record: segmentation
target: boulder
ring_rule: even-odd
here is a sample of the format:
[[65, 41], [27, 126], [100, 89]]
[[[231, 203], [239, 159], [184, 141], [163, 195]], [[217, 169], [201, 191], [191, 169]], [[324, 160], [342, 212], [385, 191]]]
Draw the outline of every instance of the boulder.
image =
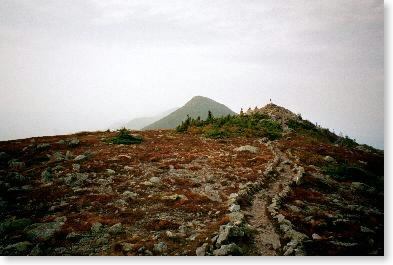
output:
[[119, 234], [124, 232], [124, 228], [122, 224], [120, 223], [118, 223], [114, 225], [109, 228], [108, 231], [111, 234]]
[[87, 159], [87, 156], [85, 155], [79, 155], [75, 157], [74, 160], [75, 161], [83, 161]]
[[130, 199], [135, 200], [137, 198], [138, 194], [130, 191], [126, 191], [124, 192], [123, 192], [122, 196], [127, 199]]
[[185, 195], [179, 194], [173, 194], [175, 195], [165, 196], [160, 197], [164, 200], [170, 200], [174, 201], [179, 200], [188, 200], [188, 199]]
[[244, 145], [246, 146], [241, 146], [237, 148], [234, 149], [234, 151], [239, 152], [246, 152], [257, 153], [259, 152], [259, 148], [257, 147], [252, 146], [248, 145]]
[[92, 233], [98, 233], [102, 231], [103, 225], [101, 223], [97, 222], [98, 223], [94, 223], [91, 227], [90, 229]]
[[245, 220], [244, 214], [238, 211], [237, 212], [233, 212], [229, 214], [228, 215], [230, 222], [236, 225], [238, 225], [242, 224]]
[[51, 155], [49, 155], [50, 159], [56, 161], [63, 161], [65, 158], [63, 153], [61, 152], [56, 152]]
[[0, 161], [7, 161], [11, 158], [10, 155], [9, 155], [5, 152], [0, 152]]
[[218, 246], [219, 246], [228, 242], [229, 242], [230, 239], [238, 239], [242, 238], [245, 234], [243, 230], [239, 227], [230, 223], [229, 224], [223, 225], [220, 226], [218, 237], [216, 244]]
[[80, 168], [80, 164], [75, 163], [73, 164], [72, 165], [73, 170], [79, 172]]
[[25, 163], [23, 162], [21, 162], [15, 159], [13, 159], [8, 162], [8, 164], [10, 169], [15, 170], [21, 170], [25, 168]]
[[47, 182], [51, 181], [53, 177], [53, 173], [52, 168], [49, 167], [47, 168], [41, 173], [41, 177], [43, 181]]
[[68, 146], [73, 147], [78, 146], [80, 144], [80, 140], [76, 138], [73, 138], [67, 141], [68, 142]]
[[335, 159], [333, 157], [329, 156], [325, 156], [324, 159], [325, 161], [330, 163], [335, 162]]
[[112, 175], [116, 173], [117, 172], [111, 169], [106, 169], [106, 173], [110, 175]]
[[10, 172], [8, 175], [8, 180], [10, 183], [17, 184], [22, 184], [26, 182], [29, 178], [17, 172]]
[[66, 178], [65, 176], [64, 181], [67, 185], [74, 186], [79, 186], [83, 184], [88, 177], [88, 173], [67, 173]]
[[36, 147], [37, 150], [45, 150], [50, 148], [50, 144], [46, 143], [42, 143], [44, 144], [38, 144]]
[[160, 184], [161, 183], [161, 179], [157, 177], [152, 177], [149, 179], [149, 183], [150, 182], [155, 185], [156, 184]]
[[5, 255], [24, 255], [28, 254], [33, 245], [33, 244], [27, 241], [22, 241], [24, 242], [19, 242], [14, 244], [8, 245], [5, 247], [2, 254]]
[[233, 243], [226, 245], [222, 245], [220, 248], [213, 251], [213, 255], [216, 256], [221, 256], [236, 255], [240, 255], [242, 252], [239, 246], [238, 246], [234, 243]]
[[72, 152], [68, 151], [66, 151], [65, 158], [67, 160], [72, 160], [73, 159], [73, 155]]
[[322, 238], [322, 237], [315, 233], [312, 234], [312, 239], [315, 240], [321, 240]]
[[229, 211], [232, 212], [236, 212], [240, 211], [240, 206], [236, 204], [233, 204], [229, 207]]
[[202, 246], [197, 248], [196, 251], [196, 255], [199, 256], [205, 256], [206, 254], [207, 249], [208, 247], [208, 243], [204, 243]]
[[154, 252], [157, 254], [162, 254], [166, 252], [167, 250], [167, 246], [164, 242], [160, 242], [156, 244], [155, 244], [153, 249], [153, 253]]
[[36, 223], [26, 228], [26, 233], [27, 237], [31, 240], [42, 241], [46, 241], [53, 237], [58, 231], [59, 233], [61, 229], [64, 224], [64, 222], [58, 221], [54, 221], [56, 222], [40, 223]]
[[26, 227], [30, 225], [32, 223], [30, 219], [26, 218], [21, 218], [19, 219], [8, 219], [0, 223], [0, 235], [1, 235], [10, 231], [15, 231], [22, 230]]
[[127, 243], [121, 243], [122, 249], [123, 251], [128, 252], [133, 251], [135, 247], [135, 244]]

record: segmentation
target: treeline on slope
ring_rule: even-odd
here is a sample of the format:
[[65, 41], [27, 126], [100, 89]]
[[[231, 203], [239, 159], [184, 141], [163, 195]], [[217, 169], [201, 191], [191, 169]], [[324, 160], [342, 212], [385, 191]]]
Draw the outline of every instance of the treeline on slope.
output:
[[[188, 132], [196, 134], [203, 134], [205, 137], [217, 139], [237, 136], [256, 137], [266, 137], [270, 140], [274, 140], [280, 138], [283, 132], [283, 127], [281, 123], [272, 119], [268, 115], [261, 113], [257, 113], [246, 115], [229, 115], [222, 117], [214, 117], [210, 111], [208, 111], [208, 115], [206, 120], [202, 120], [199, 116], [195, 119], [187, 115], [187, 118], [180, 125], [176, 127], [176, 132]], [[300, 114], [299, 114], [297, 119], [290, 119], [285, 122], [286, 126], [298, 134], [309, 136], [321, 141], [330, 143], [349, 148], [354, 148], [360, 145], [355, 140], [347, 136], [337, 135], [329, 130], [302, 118]], [[368, 149], [375, 149], [366, 145], [361, 145]]]
[[266, 137], [272, 141], [281, 137], [283, 131], [282, 127], [278, 122], [271, 119], [266, 115], [257, 113], [252, 115], [229, 115], [222, 117], [214, 117], [210, 111], [208, 111], [208, 115], [206, 120], [202, 120], [199, 116], [195, 119], [188, 116], [186, 120], [181, 123], [176, 129], [179, 132], [188, 132], [198, 134], [202, 134], [207, 137], [217, 139], [237, 136], [256, 137]]

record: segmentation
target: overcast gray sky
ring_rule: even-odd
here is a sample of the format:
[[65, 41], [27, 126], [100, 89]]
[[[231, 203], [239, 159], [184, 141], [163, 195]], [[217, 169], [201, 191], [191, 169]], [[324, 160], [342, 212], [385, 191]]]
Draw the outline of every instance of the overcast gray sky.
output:
[[384, 8], [382, 0], [243, 0], [137, 0], [66, 0], [0, 0], [0, 140], [104, 128], [120, 120], [127, 120], [140, 116], [152, 115], [183, 104], [195, 95], [207, 96], [224, 104], [238, 112], [241, 107], [262, 106], [271, 98], [274, 102], [299, 113], [312, 121], [355, 138], [360, 142], [384, 148]]

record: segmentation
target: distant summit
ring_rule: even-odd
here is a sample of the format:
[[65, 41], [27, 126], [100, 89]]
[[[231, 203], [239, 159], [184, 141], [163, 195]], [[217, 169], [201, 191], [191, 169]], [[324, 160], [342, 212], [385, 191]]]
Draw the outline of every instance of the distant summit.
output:
[[143, 128], [144, 129], [171, 129], [177, 126], [189, 116], [196, 119], [198, 116], [202, 119], [207, 119], [209, 109], [215, 117], [219, 117], [223, 116], [236, 114], [236, 113], [224, 105], [213, 100], [209, 98], [201, 96], [195, 96], [182, 107], [171, 113], [167, 116]]
[[284, 123], [290, 120], [301, 120], [300, 116], [295, 114], [289, 110], [283, 107], [276, 105], [272, 103], [270, 103], [260, 108], [256, 107], [253, 109], [249, 108], [244, 114], [246, 115], [250, 115], [258, 113], [260, 114], [264, 114], [270, 117], [272, 120], [284, 122]]

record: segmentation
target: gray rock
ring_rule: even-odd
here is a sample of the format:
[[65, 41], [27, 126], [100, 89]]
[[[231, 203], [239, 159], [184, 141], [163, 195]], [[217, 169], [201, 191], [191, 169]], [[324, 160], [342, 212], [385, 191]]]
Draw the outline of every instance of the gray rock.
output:
[[207, 184], [204, 189], [204, 193], [209, 199], [213, 201], [222, 202], [219, 191], [214, 189], [212, 185]]
[[122, 246], [122, 250], [126, 252], [130, 252], [130, 251], [134, 250], [135, 246], [135, 244], [127, 243], [122, 243], [121, 246]]
[[96, 239], [96, 241], [95, 241], [97, 245], [107, 245], [110, 241], [110, 236], [111, 238], [110, 234], [106, 234], [108, 233], [104, 234]]
[[239, 152], [246, 152], [257, 153], [259, 152], [259, 148], [257, 147], [252, 146], [248, 145], [244, 145], [246, 146], [242, 146], [234, 149], [234, 151]]
[[76, 138], [75, 138], [68, 140], [68, 145], [72, 147], [78, 146], [80, 144], [80, 140]]
[[135, 200], [137, 198], [138, 194], [133, 192], [128, 191], [124, 191], [126, 192], [123, 192], [122, 196], [127, 199], [130, 199]]
[[352, 184], [351, 185], [353, 190], [362, 192], [366, 193], [371, 194], [371, 195], [376, 193], [376, 189], [375, 188], [368, 185], [364, 183], [358, 182], [352, 182]]
[[153, 253], [149, 250], [145, 250], [144, 253], [146, 256], [153, 256]]
[[0, 235], [4, 233], [6, 233], [10, 231], [16, 231], [21, 230], [28, 226], [32, 223], [30, 219], [26, 218], [15, 219], [11, 218], [0, 223]]
[[279, 214], [274, 217], [274, 218], [278, 220], [276, 221], [280, 224], [284, 222], [283, 221], [285, 220], [285, 218], [282, 214]]
[[330, 163], [335, 162], [335, 159], [333, 157], [329, 156], [325, 156], [324, 159], [325, 161]]
[[302, 211], [300, 208], [294, 205], [289, 204], [288, 206], [287, 204], [287, 208], [294, 212], [298, 213]]
[[33, 249], [31, 251], [29, 255], [32, 256], [37, 256], [42, 255], [41, 244], [36, 244], [38, 245], [35, 245]]
[[54, 154], [50, 156], [50, 159], [57, 161], [63, 161], [65, 158], [62, 152], [54, 152], [56, 153], [52, 153]]
[[218, 249], [213, 251], [213, 255], [216, 256], [221, 256], [236, 255], [240, 255], [242, 251], [241, 250], [235, 243], [232, 243], [227, 245], [223, 245]]
[[81, 234], [74, 232], [72, 232], [68, 234], [67, 233], [66, 240], [75, 241], [81, 238]]
[[80, 168], [80, 164], [75, 163], [73, 164], [72, 165], [73, 170], [79, 172]]
[[7, 161], [12, 157], [9, 155], [5, 152], [0, 152], [0, 161]]
[[287, 249], [284, 253], [283, 255], [285, 256], [289, 256], [293, 254], [294, 252], [294, 251], [293, 247], [291, 247], [287, 248]]
[[122, 224], [120, 223], [118, 223], [114, 225], [109, 228], [108, 231], [111, 234], [119, 234], [124, 232], [124, 228]]
[[64, 181], [67, 185], [74, 186], [79, 186], [83, 184], [88, 177], [88, 173], [68, 173], [64, 179]]
[[85, 155], [79, 155], [75, 157], [74, 160], [75, 161], [83, 161], [87, 159], [87, 156]]
[[166, 252], [167, 250], [167, 246], [164, 242], [160, 242], [156, 244], [155, 244], [153, 249], [153, 253], [154, 252], [158, 254], [161, 254]]
[[101, 232], [103, 227], [101, 223], [97, 222], [98, 223], [94, 223], [91, 227], [91, 232], [96, 233], [97, 233]]
[[149, 179], [149, 183], [150, 182], [155, 185], [156, 184], [160, 184], [161, 183], [161, 179], [157, 177], [152, 177]]
[[345, 242], [337, 241], [330, 241], [329, 243], [335, 246], [337, 246], [347, 248], [353, 248], [358, 246], [360, 244], [356, 243]]
[[312, 234], [312, 239], [315, 240], [321, 240], [322, 238], [322, 237], [315, 233]]
[[360, 227], [362, 233], [369, 234], [375, 234], [375, 231], [367, 227], [363, 226]]
[[245, 220], [244, 214], [238, 211], [239, 212], [233, 212], [229, 214], [228, 215], [230, 222], [236, 225], [238, 225], [242, 224]]
[[29, 178], [17, 172], [11, 172], [8, 174], [8, 178], [9, 182], [16, 184], [22, 184], [26, 182]]
[[47, 143], [42, 143], [44, 144], [38, 144], [36, 147], [37, 150], [44, 150], [49, 149], [49, 148], [51, 145]]
[[110, 175], [112, 175], [116, 173], [117, 172], [111, 169], [106, 169], [106, 173]]
[[20, 242], [6, 246], [4, 250], [5, 253], [3, 254], [10, 255], [22, 255], [27, 254], [30, 250], [32, 248], [33, 244], [27, 241], [22, 241], [24, 242]]
[[73, 159], [73, 155], [72, 152], [68, 151], [66, 151], [65, 158], [67, 160], [72, 160]]
[[64, 222], [50, 222], [46, 223], [37, 223], [30, 226], [26, 228], [26, 234], [28, 238], [32, 240], [43, 241], [49, 240], [51, 238], [58, 232], [59, 232], [64, 224]]
[[124, 208], [128, 206], [128, 204], [125, 200], [121, 199], [117, 200], [116, 200], [114, 204], [115, 206], [120, 208]]
[[216, 244], [218, 246], [219, 246], [226, 243], [231, 239], [238, 238], [236, 239], [243, 237], [245, 234], [243, 230], [239, 227], [230, 223], [229, 224], [223, 225], [220, 226], [218, 237]]
[[188, 199], [185, 195], [179, 194], [173, 194], [175, 195], [165, 196], [160, 197], [164, 200], [170, 200], [174, 201], [179, 200], [188, 200]]
[[52, 180], [53, 178], [53, 173], [52, 168], [49, 167], [47, 168], [41, 173], [41, 177], [43, 181], [48, 182]]
[[233, 204], [229, 207], [229, 211], [232, 212], [236, 212], [240, 211], [240, 206], [236, 204]]
[[18, 161], [15, 159], [13, 159], [8, 162], [8, 164], [10, 169], [15, 170], [21, 170], [25, 168], [25, 163], [23, 162]]
[[196, 251], [196, 255], [199, 256], [205, 256], [206, 254], [207, 249], [208, 245], [208, 243], [204, 243], [202, 246], [197, 248]]

